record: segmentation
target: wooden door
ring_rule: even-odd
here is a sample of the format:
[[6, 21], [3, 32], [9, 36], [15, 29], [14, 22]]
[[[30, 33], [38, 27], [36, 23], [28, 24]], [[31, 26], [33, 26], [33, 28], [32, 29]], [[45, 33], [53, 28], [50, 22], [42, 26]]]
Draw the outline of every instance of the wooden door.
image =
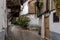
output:
[[49, 16], [45, 16], [44, 18], [44, 22], [45, 30], [45, 40], [50, 40], [50, 36], [49, 32], [50, 34], [49, 29]]

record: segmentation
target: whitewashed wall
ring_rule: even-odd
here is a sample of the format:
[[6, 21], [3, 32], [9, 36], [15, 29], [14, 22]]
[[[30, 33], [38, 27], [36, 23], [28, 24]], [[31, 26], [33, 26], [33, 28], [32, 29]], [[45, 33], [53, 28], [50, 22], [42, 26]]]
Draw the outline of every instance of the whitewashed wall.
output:
[[2, 31], [2, 27], [6, 27], [7, 25], [7, 16], [6, 18], [7, 14], [6, 16], [6, 10], [5, 12], [6, 8], [6, 0], [0, 0], [0, 33]]
[[41, 19], [38, 21], [40, 21], [41, 31], [41, 38], [44, 38], [44, 33], [45, 35], [44, 30], [45, 30], [44, 27], [44, 15], [42, 15]]
[[50, 16], [49, 20], [50, 19], [49, 23], [50, 21], [50, 31], [58, 33], [60, 33], [60, 22], [56, 23], [53, 23], [53, 12], [51, 12]]
[[29, 14], [26, 16], [30, 18], [30, 20], [29, 24], [33, 26], [35, 25], [36, 27], [36, 25], [40, 26], [39, 22], [39, 18], [37, 18], [35, 14]]
[[24, 9], [20, 12], [20, 15], [24, 15], [28, 14], [28, 4], [29, 0], [27, 1], [23, 4], [24, 5], [20, 7]]

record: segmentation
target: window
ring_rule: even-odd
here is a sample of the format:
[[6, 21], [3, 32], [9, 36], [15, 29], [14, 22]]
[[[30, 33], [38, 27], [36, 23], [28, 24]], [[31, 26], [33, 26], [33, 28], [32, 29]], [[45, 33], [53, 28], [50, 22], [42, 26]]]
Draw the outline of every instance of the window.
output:
[[56, 14], [55, 12], [53, 15], [53, 22], [59, 22], [59, 18]]

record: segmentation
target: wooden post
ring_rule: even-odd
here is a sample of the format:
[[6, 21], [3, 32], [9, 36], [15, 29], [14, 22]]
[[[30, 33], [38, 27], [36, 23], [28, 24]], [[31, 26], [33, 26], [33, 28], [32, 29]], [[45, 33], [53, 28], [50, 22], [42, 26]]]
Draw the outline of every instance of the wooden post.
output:
[[[49, 14], [48, 16], [44, 16], [44, 21], [45, 33], [45, 40], [50, 40], [50, 35], [49, 24]], [[46, 0], [46, 11], [48, 12], [50, 9], [50, 0]], [[46, 13], [46, 15], [47, 15], [47, 14]]]
[[45, 40], [50, 40], [50, 36], [49, 27], [49, 16], [44, 16], [44, 25], [45, 29], [44, 27], [45, 31]]

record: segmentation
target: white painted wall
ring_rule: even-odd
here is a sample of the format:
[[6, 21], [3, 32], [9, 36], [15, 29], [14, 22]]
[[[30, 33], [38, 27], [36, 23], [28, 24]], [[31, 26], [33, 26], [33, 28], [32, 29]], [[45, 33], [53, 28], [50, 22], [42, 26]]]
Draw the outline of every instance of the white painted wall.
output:
[[53, 12], [56, 12], [54, 11], [52, 12], [51, 12], [50, 16], [49, 20], [50, 19], [49, 23], [50, 21], [50, 31], [58, 33], [60, 33], [60, 22], [56, 23], [53, 23]]
[[44, 16], [43, 14], [40, 20], [41, 30], [41, 38], [45, 38], [44, 37], [45, 32], [43, 31], [45, 31], [44, 28]]
[[6, 0], [0, 0], [0, 33], [2, 31], [2, 27], [6, 27], [7, 25], [7, 16], [6, 18], [7, 14], [6, 16], [6, 10], [5, 12], [6, 8]]
[[24, 15], [28, 14], [28, 4], [29, 0], [28, 0], [23, 4], [22, 8], [23, 6], [22, 12], [21, 10], [20, 15]]
[[30, 20], [29, 24], [35, 26], [33, 25], [37, 25], [40, 26], [39, 22], [39, 18], [37, 18], [35, 14], [29, 14], [26, 16], [30, 18]]

